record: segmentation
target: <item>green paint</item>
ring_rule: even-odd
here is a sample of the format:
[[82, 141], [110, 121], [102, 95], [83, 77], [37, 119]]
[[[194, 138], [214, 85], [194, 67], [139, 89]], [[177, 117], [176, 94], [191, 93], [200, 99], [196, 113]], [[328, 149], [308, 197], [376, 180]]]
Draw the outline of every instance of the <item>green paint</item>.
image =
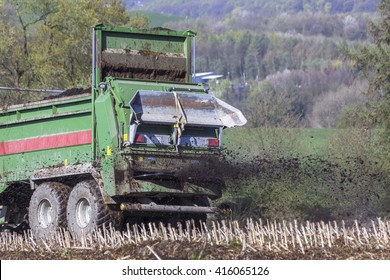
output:
[[[91, 114], [91, 96], [72, 98], [60, 101], [56, 100], [52, 101], [49, 100], [37, 103], [28, 104], [21, 106], [14, 106], [8, 110], [4, 111], [0, 111], [0, 142], [16, 141], [68, 133], [90, 130], [92, 121]], [[0, 182], [9, 182], [23, 180], [28, 180], [35, 170], [47, 167], [63, 165], [65, 160], [70, 164], [90, 162], [92, 158], [91, 151], [91, 145], [80, 145], [76, 146], [42, 150], [14, 154], [0, 155]], [[52, 110], [54, 105], [57, 110]]]

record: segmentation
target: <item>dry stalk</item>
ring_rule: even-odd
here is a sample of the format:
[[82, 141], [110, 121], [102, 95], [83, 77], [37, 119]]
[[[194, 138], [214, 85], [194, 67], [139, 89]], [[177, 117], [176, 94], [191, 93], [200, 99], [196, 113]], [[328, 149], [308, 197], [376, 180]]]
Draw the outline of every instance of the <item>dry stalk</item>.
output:
[[300, 247], [302, 253], [305, 254], [305, 253], [302, 243], [298, 234], [296, 235], [298, 243]]
[[146, 246], [155, 257], [159, 260], [161, 260], [161, 259], [158, 255], [158, 254], [152, 249], [153, 248], [148, 245]]
[[[63, 229], [38, 242], [29, 230], [21, 234], [6, 232], [0, 233], [0, 251], [33, 251], [44, 250], [49, 251], [60, 248], [74, 248], [86, 250], [101, 250], [109, 248], [117, 248], [126, 244], [141, 245], [145, 242], [152, 241], [197, 242], [211, 246], [229, 244], [234, 240], [241, 244], [241, 251], [252, 250], [270, 250], [279, 251], [286, 250], [290, 251], [298, 250], [305, 254], [311, 248], [324, 247], [350, 246], [356, 248], [374, 244], [380, 248], [390, 249], [389, 239], [390, 229], [389, 223], [381, 220], [373, 221], [370, 228], [359, 226], [356, 220], [352, 227], [347, 227], [342, 220], [340, 228], [335, 221], [331, 223], [309, 223], [300, 224], [296, 221], [289, 222], [283, 221], [278, 223], [267, 221], [248, 219], [245, 226], [241, 227], [237, 221], [212, 221], [210, 225], [200, 222], [200, 227], [196, 227], [193, 221], [189, 221], [182, 225], [180, 224], [176, 227], [169, 225], [151, 223], [131, 226], [127, 225], [125, 230], [121, 232], [114, 230], [112, 226], [101, 230], [96, 230], [91, 234], [83, 235], [78, 239], [73, 238], [69, 232]], [[343, 245], [335, 241], [343, 240]]]

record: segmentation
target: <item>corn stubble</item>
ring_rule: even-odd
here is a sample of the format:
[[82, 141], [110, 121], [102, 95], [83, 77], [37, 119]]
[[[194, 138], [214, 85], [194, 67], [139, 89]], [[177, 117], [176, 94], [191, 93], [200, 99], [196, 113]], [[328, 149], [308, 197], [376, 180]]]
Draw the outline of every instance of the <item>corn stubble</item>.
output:
[[116, 231], [111, 227], [97, 231], [78, 239], [73, 238], [68, 231], [62, 230], [51, 235], [44, 239], [36, 239], [29, 230], [21, 234], [6, 232], [0, 233], [0, 259], [390, 259], [390, 222], [378, 219], [362, 226], [357, 221], [347, 226], [343, 221], [339, 223], [335, 222], [302, 223], [285, 221], [276, 222], [248, 219], [242, 227], [237, 221], [213, 221], [195, 227], [193, 221], [188, 221], [184, 224], [175, 226], [159, 224], [128, 225], [124, 231]]

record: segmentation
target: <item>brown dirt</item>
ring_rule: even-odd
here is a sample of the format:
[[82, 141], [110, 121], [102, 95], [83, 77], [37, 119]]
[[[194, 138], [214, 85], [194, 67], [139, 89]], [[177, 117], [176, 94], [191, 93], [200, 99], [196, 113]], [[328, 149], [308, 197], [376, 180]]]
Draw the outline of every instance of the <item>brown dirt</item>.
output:
[[57, 98], [66, 97], [72, 96], [79, 95], [87, 93], [91, 93], [91, 88], [85, 88], [87, 89], [81, 88], [72, 88], [66, 90], [60, 94], [58, 95], [52, 95], [45, 98], [43, 99], [46, 100], [53, 99]]
[[259, 250], [248, 248], [243, 250], [241, 246], [227, 245], [213, 245], [202, 243], [189, 242], [153, 241], [148, 241], [141, 245], [127, 245], [113, 249], [94, 250], [80, 249], [70, 249], [62, 248], [49, 251], [43, 248], [34, 252], [12, 251], [0, 252], [0, 259], [5, 260], [46, 260], [50, 259], [55, 260], [101, 260], [134, 259], [151, 260], [159, 258], [170, 260], [176, 259], [187, 260], [201, 259], [212, 260], [252, 260], [256, 259], [267, 260], [341, 260], [345, 259], [376, 260], [390, 260], [390, 249], [370, 249], [343, 247], [325, 248], [314, 248], [306, 251], [304, 254], [298, 250], [291, 251]]
[[181, 82], [185, 82], [186, 75], [186, 71], [163, 70], [145, 69], [135, 68], [129, 67], [125, 65], [117, 65], [113, 66], [104, 66], [102, 70], [103, 76], [107, 77], [109, 76], [121, 78], [137, 79], [144, 80], [157, 80], [164, 81]]

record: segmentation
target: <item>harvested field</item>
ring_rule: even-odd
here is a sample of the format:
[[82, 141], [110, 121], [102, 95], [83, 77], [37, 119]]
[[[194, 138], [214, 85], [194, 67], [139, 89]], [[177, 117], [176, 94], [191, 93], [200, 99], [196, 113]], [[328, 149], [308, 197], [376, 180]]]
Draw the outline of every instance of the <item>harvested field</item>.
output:
[[126, 230], [120, 232], [109, 229], [97, 231], [93, 234], [77, 240], [73, 239], [68, 231], [63, 231], [56, 233], [44, 240], [37, 240], [28, 230], [22, 234], [3, 232], [0, 236], [0, 259], [7, 259], [178, 259], [270, 259], [274, 260], [289, 259], [333, 259], [390, 259], [390, 222], [378, 219], [364, 226], [359, 225], [357, 221], [347, 227], [344, 222], [314, 223], [307, 222], [300, 224], [295, 221], [272, 222], [248, 219], [245, 225], [241, 226], [237, 222], [231, 221], [210, 222], [197, 228], [189, 221], [184, 225], [180, 225], [176, 227], [152, 224], [127, 226]]

